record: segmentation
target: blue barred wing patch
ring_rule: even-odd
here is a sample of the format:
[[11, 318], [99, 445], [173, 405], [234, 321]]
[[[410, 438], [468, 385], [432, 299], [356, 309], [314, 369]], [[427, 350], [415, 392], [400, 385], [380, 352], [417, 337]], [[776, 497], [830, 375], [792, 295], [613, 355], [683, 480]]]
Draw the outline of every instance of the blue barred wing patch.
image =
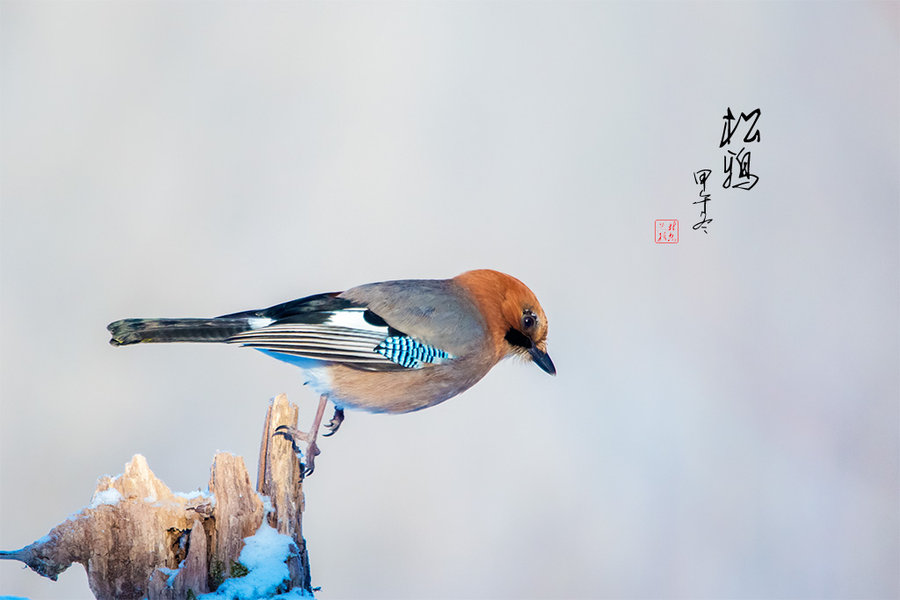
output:
[[438, 348], [425, 344], [407, 336], [392, 336], [385, 339], [376, 347], [375, 351], [401, 366], [409, 368], [420, 368], [426, 363], [439, 363], [446, 359], [454, 358], [451, 354]]

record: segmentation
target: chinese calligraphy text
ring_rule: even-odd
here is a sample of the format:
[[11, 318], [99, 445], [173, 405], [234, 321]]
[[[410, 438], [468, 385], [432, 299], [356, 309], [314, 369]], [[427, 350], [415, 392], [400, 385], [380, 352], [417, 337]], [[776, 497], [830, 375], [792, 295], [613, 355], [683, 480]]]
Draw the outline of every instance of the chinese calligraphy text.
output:
[[707, 204], [710, 199], [710, 195], [706, 190], [706, 183], [711, 173], [711, 169], [701, 169], [693, 173], [695, 183], [700, 185], [699, 200], [693, 202], [694, 205], [701, 204], [700, 221], [693, 225], [693, 230], [701, 229], [708, 234], [707, 225], [714, 220], [707, 217]]
[[[759, 177], [750, 171], [751, 152], [742, 146], [737, 152], [727, 148], [724, 158], [724, 170], [726, 177], [723, 183], [723, 189], [733, 187], [738, 189], [749, 190], [753, 188], [758, 181]], [[747, 125], [741, 141], [746, 144], [759, 142], [762, 136], [756, 126], [762, 112], [758, 107], [749, 113], [740, 112], [740, 117], [735, 118], [729, 106], [726, 113], [723, 117], [724, 122], [719, 148], [730, 146], [733, 138], [743, 123]], [[736, 182], [732, 180], [735, 158], [738, 166], [738, 176]]]

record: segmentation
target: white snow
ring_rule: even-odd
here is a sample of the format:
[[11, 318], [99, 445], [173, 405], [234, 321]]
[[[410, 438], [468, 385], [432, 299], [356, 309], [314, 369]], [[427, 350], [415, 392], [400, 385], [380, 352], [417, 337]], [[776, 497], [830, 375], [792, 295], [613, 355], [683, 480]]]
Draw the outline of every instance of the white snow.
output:
[[209, 492], [205, 492], [198, 490], [194, 490], [190, 492], [174, 492], [174, 496], [190, 500], [197, 498], [212, 498], [212, 496]]
[[235, 600], [277, 599], [286, 600], [311, 597], [296, 589], [280, 595], [276, 595], [280, 586], [289, 581], [290, 576], [286, 561], [292, 553], [297, 551], [293, 540], [288, 536], [280, 534], [264, 520], [256, 534], [244, 539], [245, 544], [238, 561], [249, 570], [246, 576], [228, 579], [213, 593], [202, 595], [197, 600], [214, 600], [220, 598]]
[[169, 588], [173, 588], [175, 578], [178, 573], [181, 569], [173, 569], [162, 567], [157, 568], [162, 572], [167, 575], [167, 585]]
[[123, 497], [121, 493], [116, 488], [108, 488], [110, 489], [95, 492], [90, 503], [89, 508], [93, 509], [97, 508], [101, 505], [113, 505], [118, 503]]

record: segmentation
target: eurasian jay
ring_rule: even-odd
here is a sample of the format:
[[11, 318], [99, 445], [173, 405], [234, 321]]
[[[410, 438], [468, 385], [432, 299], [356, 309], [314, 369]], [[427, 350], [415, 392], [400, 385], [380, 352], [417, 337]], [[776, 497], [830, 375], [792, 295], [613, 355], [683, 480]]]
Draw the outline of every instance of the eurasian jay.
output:
[[297, 447], [297, 439], [306, 442], [306, 475], [313, 472], [315, 456], [320, 453], [315, 441], [328, 399], [336, 407], [325, 436], [335, 434], [344, 419], [344, 408], [393, 413], [410, 412], [438, 404], [470, 388], [504, 357], [520, 356], [530, 360], [547, 373], [555, 376], [556, 370], [546, 350], [548, 325], [545, 313], [532, 291], [516, 278], [493, 270], [473, 270], [447, 280], [401, 280], [366, 284], [341, 292], [318, 294], [262, 309], [229, 314], [214, 318], [154, 319], [124, 319], [109, 324], [112, 346], [140, 343], [177, 342], [223, 342], [249, 347], [302, 368], [309, 384], [321, 397], [310, 432], [281, 427], [279, 431]]

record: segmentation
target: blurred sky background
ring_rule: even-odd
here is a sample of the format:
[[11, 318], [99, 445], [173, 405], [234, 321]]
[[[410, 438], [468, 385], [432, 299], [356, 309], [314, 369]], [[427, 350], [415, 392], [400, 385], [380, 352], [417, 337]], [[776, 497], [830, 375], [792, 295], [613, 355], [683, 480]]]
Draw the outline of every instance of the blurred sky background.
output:
[[[121, 317], [212, 316], [383, 279], [450, 276], [488, 266], [513, 274], [533, 288], [550, 317], [550, 351], [560, 375], [551, 378], [532, 365], [503, 362], [473, 389], [438, 407], [402, 417], [351, 413], [338, 436], [324, 440], [315, 475], [307, 482], [304, 527], [319, 598], [895, 598], [899, 590], [900, 254], [898, 250], [900, 42], [899, 3], [332, 2], [0, 2], [0, 402], [0, 549], [25, 546], [89, 502], [98, 476], [119, 473], [134, 453], [144, 454], [157, 475], [177, 492], [206, 487], [213, 454], [223, 449], [245, 456], [253, 480], [267, 399], [285, 391], [310, 421], [316, 400], [292, 367], [248, 350], [209, 344], [111, 348], [105, 325]], [[758, 184], [751, 190], [723, 189], [722, 117], [729, 106], [736, 113], [761, 108], [760, 142], [747, 145]], [[5, 561], [0, 564], [0, 593], [48, 599], [89, 597], [84, 569], [76, 564], [55, 583]], [[700, 217], [693, 171], [711, 168], [708, 235], [690, 228]], [[679, 244], [654, 244], [654, 219], [680, 219]]]

